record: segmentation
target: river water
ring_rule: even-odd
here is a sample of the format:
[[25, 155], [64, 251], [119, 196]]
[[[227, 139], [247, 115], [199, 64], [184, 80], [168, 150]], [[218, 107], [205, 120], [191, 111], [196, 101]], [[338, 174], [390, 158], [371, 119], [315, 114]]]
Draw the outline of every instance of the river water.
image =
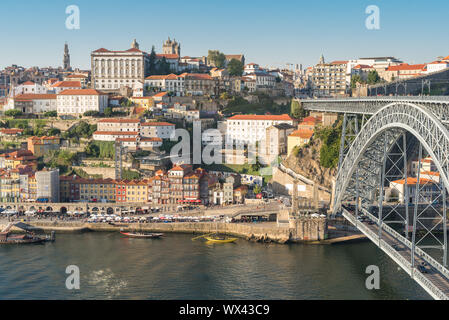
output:
[[[370, 242], [333, 245], [284, 245], [251, 243], [240, 239], [234, 244], [207, 245], [202, 240], [192, 241], [189, 235], [167, 234], [165, 238], [156, 240], [126, 238], [116, 233], [88, 233], [84, 234], [58, 234], [55, 242], [37, 245], [0, 245], [0, 299], [195, 299], [430, 299], [429, 295], [409, 278], [397, 265]], [[380, 269], [380, 290], [366, 290], [365, 281], [368, 276], [365, 272], [368, 265], [377, 265]], [[65, 271], [68, 265], [77, 265], [80, 270], [80, 290], [68, 290], [65, 285], [67, 275]]]

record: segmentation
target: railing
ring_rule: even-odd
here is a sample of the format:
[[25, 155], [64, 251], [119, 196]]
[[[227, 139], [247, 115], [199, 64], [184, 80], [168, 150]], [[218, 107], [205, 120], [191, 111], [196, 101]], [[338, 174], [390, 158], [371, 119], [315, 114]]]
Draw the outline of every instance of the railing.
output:
[[[431, 265], [449, 279], [449, 270], [436, 260], [424, 251], [418, 247], [415, 247], [415, 253], [419, 255], [423, 259]], [[413, 247], [411, 242], [385, 223], [382, 223], [382, 229], [394, 236], [398, 240], [404, 244], [410, 249]], [[366, 215], [373, 221], [379, 220], [366, 210], [367, 209], [362, 208], [362, 212]]]
[[438, 298], [436, 299], [443, 300], [449, 300], [448, 296], [445, 294], [435, 286], [432, 282], [419, 272], [413, 272], [413, 276], [412, 276], [416, 281], [420, 282]]
[[325, 101], [327, 102], [332, 101], [336, 101], [340, 102], [347, 101], [353, 102], [368, 101], [420, 101], [439, 102], [443, 103], [448, 102], [449, 104], [449, 96], [380, 96], [382, 97], [376, 96], [370, 96], [368, 97], [353, 97], [333, 98], [335, 97], [330, 98], [308, 99], [301, 100], [302, 103]]
[[[423, 286], [426, 290], [431, 292], [434, 297], [441, 300], [448, 300], [449, 297], [436, 287], [435, 284], [419, 272], [413, 272], [410, 261], [405, 258], [395, 250], [386, 242], [378, 237], [376, 233], [372, 231], [356, 219], [351, 213], [344, 209], [343, 210], [345, 218], [358, 227], [358, 229], [370, 238], [373, 242], [378, 243], [380, 248], [386, 252], [398, 262], [401, 266], [409, 275]], [[377, 220], [377, 219], [369, 213], [367, 215], [370, 219]], [[408, 242], [410, 242], [406, 239], [403, 239]], [[393, 230], [396, 234], [398, 233]], [[387, 228], [391, 228], [387, 226]]]

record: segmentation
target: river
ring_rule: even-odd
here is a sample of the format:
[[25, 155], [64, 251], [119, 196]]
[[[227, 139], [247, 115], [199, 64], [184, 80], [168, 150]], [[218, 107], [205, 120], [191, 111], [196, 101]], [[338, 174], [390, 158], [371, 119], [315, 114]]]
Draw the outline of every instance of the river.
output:
[[[0, 245], [0, 299], [205, 299], [431, 299], [413, 280], [371, 242], [333, 245], [306, 245], [296, 244], [288, 245], [252, 243], [240, 239], [234, 244], [209, 245], [200, 240], [191, 241], [191, 235], [167, 234], [165, 238], [157, 240], [133, 239], [126, 238], [116, 233], [87, 233], [83, 234], [58, 234], [55, 242], [37, 245]], [[380, 269], [380, 290], [369, 290], [365, 289], [365, 281], [368, 276], [365, 272], [368, 265], [377, 265]], [[65, 285], [67, 275], [65, 271], [68, 265], [77, 265], [80, 270], [80, 290], [68, 290]]]

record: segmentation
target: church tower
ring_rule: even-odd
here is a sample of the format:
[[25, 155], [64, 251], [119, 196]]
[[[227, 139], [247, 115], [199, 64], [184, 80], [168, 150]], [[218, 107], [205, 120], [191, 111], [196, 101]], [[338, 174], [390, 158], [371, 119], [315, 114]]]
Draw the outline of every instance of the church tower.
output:
[[69, 44], [65, 43], [64, 52], [63, 65], [63, 69], [67, 71], [71, 71], [70, 61], [70, 57], [68, 45]]
[[322, 54], [319, 61], [319, 64], [325, 64], [325, 62], [324, 55]]
[[136, 40], [135, 38], [132, 43], [131, 48], [135, 49], [139, 49], [139, 44]]
[[181, 56], [181, 45], [175, 40], [171, 40], [169, 37], [163, 44], [163, 54], [175, 54], [179, 56]]

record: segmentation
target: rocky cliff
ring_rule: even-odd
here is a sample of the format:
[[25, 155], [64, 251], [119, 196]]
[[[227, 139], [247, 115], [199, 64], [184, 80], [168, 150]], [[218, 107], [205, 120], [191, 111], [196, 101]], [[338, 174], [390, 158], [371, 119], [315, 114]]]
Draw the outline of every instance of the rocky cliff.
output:
[[299, 174], [304, 176], [320, 185], [330, 189], [332, 188], [332, 180], [338, 170], [334, 169], [325, 168], [320, 165], [320, 150], [323, 144], [319, 138], [315, 135], [314, 135], [309, 143], [290, 155], [290, 156], [283, 161], [283, 165], [289, 168]]

